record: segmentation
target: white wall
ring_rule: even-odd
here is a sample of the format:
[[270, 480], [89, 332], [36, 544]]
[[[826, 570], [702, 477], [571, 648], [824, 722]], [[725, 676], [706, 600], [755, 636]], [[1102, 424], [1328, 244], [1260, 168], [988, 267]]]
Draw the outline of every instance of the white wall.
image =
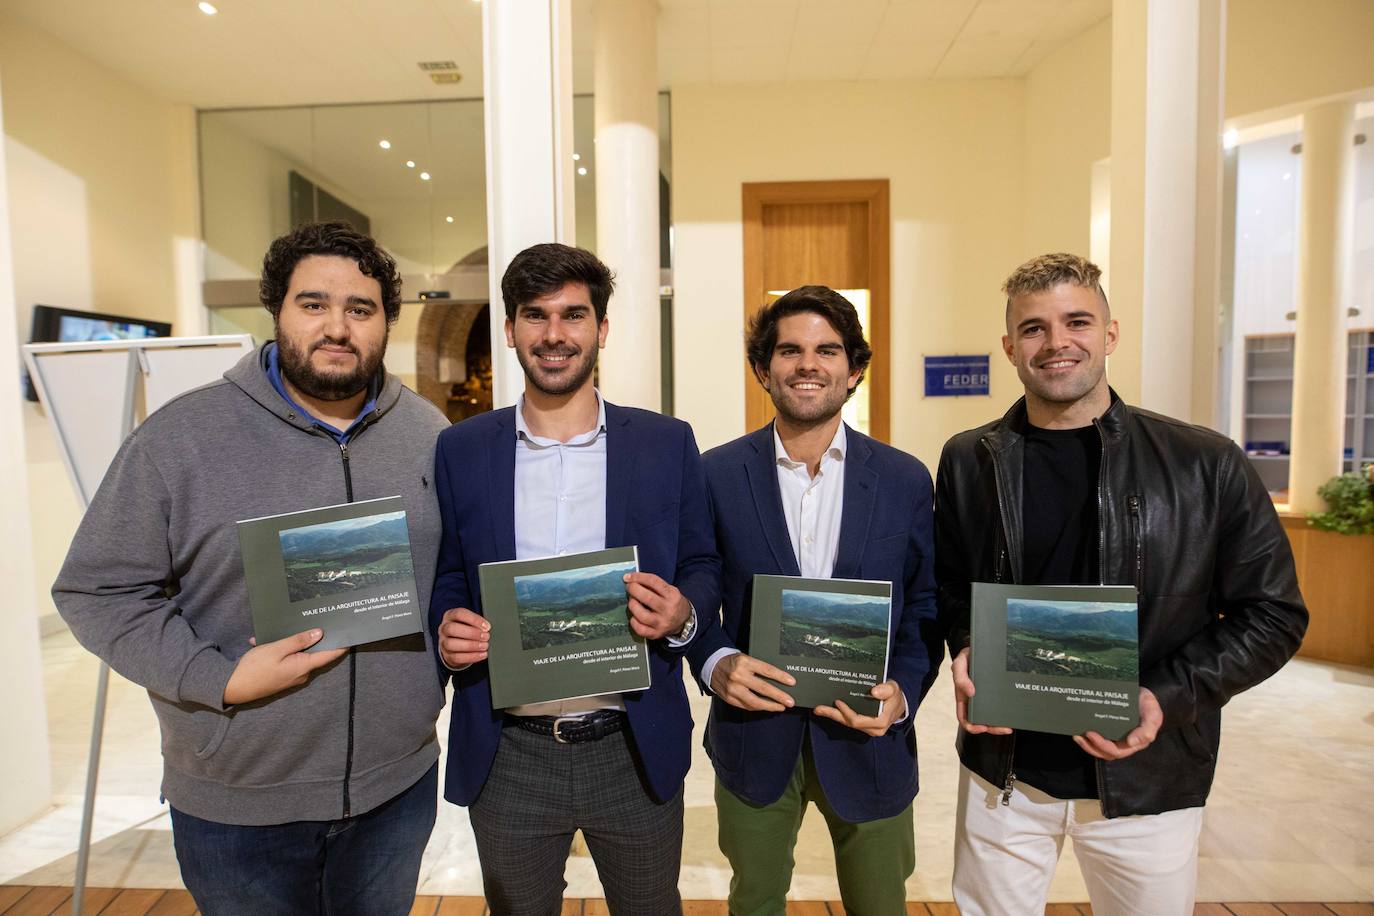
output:
[[1337, 94], [1374, 87], [1374, 56], [1369, 45], [1374, 34], [1374, 3], [1363, 0], [1227, 0], [1227, 19], [1225, 108], [1228, 119], [1307, 102]]
[[[1004, 308], [997, 288], [1023, 252], [1024, 93], [1019, 80], [917, 83], [810, 83], [785, 85], [685, 87], [674, 91], [672, 118], [675, 237], [675, 394], [677, 415], [691, 422], [704, 449], [744, 434], [744, 387], [741, 182], [756, 181], [885, 178], [891, 180], [892, 441], [933, 467], [948, 436], [999, 415], [1020, 392], [1015, 375], [999, 352]], [[923, 398], [921, 355], [992, 353], [991, 398]], [[644, 345], [615, 339], [613, 332], [608, 346]]]
[[[45, 809], [51, 798], [47, 725], [36, 619], [32, 613], [34, 585], [31, 544], [26, 537], [10, 537], [0, 556], [0, 581], [4, 581], [6, 601], [0, 604], [0, 691], [9, 701], [0, 705], [0, 733], [6, 737], [6, 749], [0, 758], [0, 835]], [[14, 286], [2, 280], [13, 275], [7, 172], [7, 145], [0, 145], [0, 428], [14, 431], [0, 442], [0, 469], [10, 493], [0, 504], [0, 525], [8, 532], [25, 531], [29, 521], [28, 475], [20, 413], [19, 369]], [[3, 102], [0, 102], [0, 129], [4, 124]]]
[[1064, 251], [1089, 256], [1092, 203], [1092, 171], [1094, 162], [1110, 156], [1111, 19], [1107, 19], [1052, 52], [1025, 77], [1025, 148], [1026, 152], [1024, 241], [1025, 260], [1042, 253]]
[[1302, 138], [1297, 134], [1286, 134], [1240, 145], [1237, 150], [1235, 246], [1234, 326], [1236, 341], [1248, 335], [1292, 333], [1296, 324], [1285, 316], [1295, 309], [1296, 279], [1296, 239], [1302, 156], [1291, 154], [1291, 147]]
[[[26, 24], [0, 13], [0, 92], [3, 96], [6, 173], [11, 190], [8, 211], [14, 240], [13, 285], [17, 308], [5, 319], [21, 341], [28, 339], [32, 304], [39, 303], [173, 321], [178, 313], [179, 270], [176, 247], [197, 236], [195, 170], [185, 140], [192, 112], [146, 92]], [[26, 447], [35, 590], [33, 607], [49, 626], [57, 620], [48, 592], [79, 519], [77, 504], [45, 419], [37, 405], [24, 403], [21, 411]]]

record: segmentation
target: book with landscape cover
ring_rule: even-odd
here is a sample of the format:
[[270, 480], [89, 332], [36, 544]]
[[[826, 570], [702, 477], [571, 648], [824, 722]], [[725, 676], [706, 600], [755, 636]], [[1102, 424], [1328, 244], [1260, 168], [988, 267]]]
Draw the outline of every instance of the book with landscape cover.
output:
[[748, 653], [790, 673], [798, 681], [794, 687], [782, 686], [799, 707], [831, 706], [840, 699], [860, 715], [877, 716], [882, 705], [869, 694], [872, 687], [886, 680], [891, 612], [891, 582], [756, 575], [753, 584]]
[[317, 627], [323, 630], [323, 638], [307, 651], [344, 647], [423, 632], [424, 617], [419, 606], [403, 499], [396, 496], [240, 521], [238, 531], [256, 641], [260, 645]]
[[483, 613], [491, 623], [488, 663], [493, 709], [503, 709], [518, 705], [648, 689], [650, 682], [647, 642], [630, 630], [625, 575], [638, 571], [637, 548], [625, 547], [538, 559], [484, 563], [479, 568]]
[[1138, 724], [1138, 606], [1136, 589], [1131, 586], [1031, 586], [973, 583], [972, 592], [971, 676], [977, 692], [970, 700], [968, 718], [974, 723], [1069, 735], [1095, 731], [1111, 740], [1119, 740]]

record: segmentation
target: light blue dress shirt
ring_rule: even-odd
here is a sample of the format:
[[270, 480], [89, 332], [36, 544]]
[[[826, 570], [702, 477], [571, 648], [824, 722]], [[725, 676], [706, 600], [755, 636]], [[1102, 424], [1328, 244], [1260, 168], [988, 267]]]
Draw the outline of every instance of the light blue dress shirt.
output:
[[[516, 452], [514, 482], [514, 523], [517, 561], [605, 549], [606, 516], [606, 415], [604, 401], [597, 391], [598, 413], [595, 427], [564, 442], [532, 434], [524, 418], [525, 396], [519, 396], [515, 409]], [[605, 694], [574, 699], [522, 705], [507, 710], [511, 715], [582, 715], [601, 709], [625, 709], [620, 694]]]

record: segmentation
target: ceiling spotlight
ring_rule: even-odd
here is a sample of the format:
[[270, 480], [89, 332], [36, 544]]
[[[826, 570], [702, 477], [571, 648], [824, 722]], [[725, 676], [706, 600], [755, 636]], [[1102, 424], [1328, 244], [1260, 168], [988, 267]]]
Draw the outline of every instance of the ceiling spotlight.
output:
[[587, 175], [587, 169], [584, 167], [579, 167], [577, 170], [578, 175], [583, 176]]
[[452, 224], [454, 221], [454, 217], [450, 215], [445, 218], [447, 223]]
[[389, 150], [391, 147], [391, 142], [385, 139], [381, 139], [379, 143], [380, 148], [384, 150]]
[[218, 10], [216, 6], [206, 0], [202, 0], [198, 4], [199, 10], [209, 17], [217, 14]]
[[414, 160], [407, 160], [405, 164], [407, 168], [415, 168], [416, 164]]
[[580, 157], [581, 158], [579, 153], [574, 152], [572, 155], [572, 159], [575, 161], [580, 161]]
[[421, 180], [426, 181], [430, 180], [431, 176], [427, 171], [421, 171], [419, 176]]

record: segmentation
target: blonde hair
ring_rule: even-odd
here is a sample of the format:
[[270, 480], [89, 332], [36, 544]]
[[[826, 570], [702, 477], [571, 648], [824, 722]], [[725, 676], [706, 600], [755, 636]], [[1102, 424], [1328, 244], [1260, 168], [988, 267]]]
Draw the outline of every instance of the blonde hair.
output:
[[1101, 269], [1086, 258], [1073, 254], [1060, 252], [1040, 255], [1018, 266], [1003, 284], [1002, 289], [1007, 298], [1007, 311], [1009, 319], [1012, 298], [1022, 295], [1045, 291], [1065, 283], [1097, 291], [1104, 305], [1106, 319], [1110, 321], [1110, 307], [1100, 284]]

